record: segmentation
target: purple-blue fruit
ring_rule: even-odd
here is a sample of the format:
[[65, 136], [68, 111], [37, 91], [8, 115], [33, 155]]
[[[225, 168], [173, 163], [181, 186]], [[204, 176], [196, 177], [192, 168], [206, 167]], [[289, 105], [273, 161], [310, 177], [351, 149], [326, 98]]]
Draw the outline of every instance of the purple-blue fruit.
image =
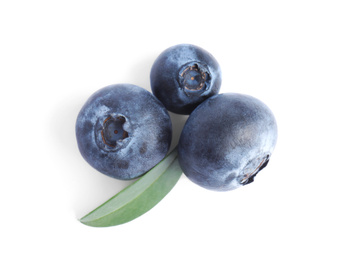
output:
[[200, 47], [188, 44], [180, 44], [169, 48], [162, 52], [155, 61], [152, 67], [150, 76], [152, 92], [164, 105], [169, 111], [180, 114], [189, 114], [201, 103], [208, 98], [218, 93], [221, 85], [221, 70], [219, 65], [215, 58], [208, 52]]
[[225, 191], [232, 190], [252, 182], [257, 173], [265, 167], [270, 159], [277, 140], [277, 125], [274, 116], [269, 108], [256, 98], [246, 95], [231, 93], [223, 93], [210, 98], [197, 107], [189, 117], [185, 125], [181, 134], [178, 147], [179, 161], [182, 169], [186, 176], [195, 183], [207, 189], [219, 191]]
[[97, 91], [89, 98], [80, 111], [76, 123], [76, 134], [78, 146], [81, 153], [85, 160], [93, 167], [99, 171], [107, 175], [118, 179], [127, 180], [138, 177], [150, 169], [163, 159], [169, 149], [171, 142], [172, 130], [171, 121], [167, 111], [160, 101], [149, 92], [141, 87], [129, 84], [118, 84], [105, 87]]

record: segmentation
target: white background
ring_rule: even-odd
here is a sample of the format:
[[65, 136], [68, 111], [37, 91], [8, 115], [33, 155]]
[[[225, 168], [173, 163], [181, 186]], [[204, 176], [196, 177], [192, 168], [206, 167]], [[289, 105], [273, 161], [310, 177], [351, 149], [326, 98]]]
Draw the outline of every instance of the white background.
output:
[[[357, 227], [356, 223], [357, 173], [356, 167], [357, 153], [356, 93], [357, 79], [357, 7], [355, 1], [255, 1], [40, 1], [0, 1], [0, 34], [1, 138], [0, 217], [1, 259], [285, 259], [357, 259]], [[111, 228], [93, 228], [81, 224], [78, 219], [131, 183], [109, 178], [97, 172], [83, 160], [77, 148], [74, 129], [77, 114], [88, 97], [99, 88], [115, 83], [132, 83], [150, 90], [149, 75], [152, 63], [162, 50], [179, 43], [191, 43], [202, 47], [212, 53], [220, 63], [223, 74], [222, 92], [239, 92], [257, 97], [271, 108], [278, 122], [279, 137], [276, 149], [267, 168], [259, 174], [254, 183], [231, 192], [221, 193], [205, 190], [192, 183], [183, 175], [176, 186], [155, 208], [132, 222]], [[171, 114], [175, 128], [173, 143], [177, 141], [185, 117]]]

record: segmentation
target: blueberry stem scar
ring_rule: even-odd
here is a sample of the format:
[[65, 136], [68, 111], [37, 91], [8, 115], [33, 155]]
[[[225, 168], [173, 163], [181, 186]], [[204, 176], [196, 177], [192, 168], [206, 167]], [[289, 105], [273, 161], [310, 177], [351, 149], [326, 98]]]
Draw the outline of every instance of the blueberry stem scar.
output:
[[243, 179], [242, 178], [241, 184], [247, 184], [253, 181], [253, 178], [260, 170], [264, 168], [269, 160], [269, 155], [267, 155], [260, 163], [255, 169], [255, 170], [248, 174], [247, 173]]
[[192, 91], [201, 91], [204, 86], [206, 82], [207, 76], [207, 74], [197, 65], [199, 64], [194, 64], [191, 66], [186, 67], [180, 75], [182, 77], [183, 81], [183, 85], [185, 89]]
[[128, 132], [123, 129], [123, 126], [126, 121], [125, 117], [121, 116], [114, 118], [112, 116], [108, 116], [103, 122], [103, 128], [101, 132], [102, 139], [105, 144], [110, 147], [115, 147], [117, 143], [117, 141], [121, 141], [128, 137]]

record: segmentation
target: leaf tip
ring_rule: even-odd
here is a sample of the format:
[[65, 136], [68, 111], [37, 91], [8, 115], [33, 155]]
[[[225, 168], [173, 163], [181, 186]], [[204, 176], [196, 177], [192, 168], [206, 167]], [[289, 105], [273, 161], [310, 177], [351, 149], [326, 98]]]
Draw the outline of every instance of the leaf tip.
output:
[[79, 221], [79, 222], [87, 226], [92, 226], [91, 223], [91, 221], [87, 220], [86, 216], [83, 217], [77, 220]]

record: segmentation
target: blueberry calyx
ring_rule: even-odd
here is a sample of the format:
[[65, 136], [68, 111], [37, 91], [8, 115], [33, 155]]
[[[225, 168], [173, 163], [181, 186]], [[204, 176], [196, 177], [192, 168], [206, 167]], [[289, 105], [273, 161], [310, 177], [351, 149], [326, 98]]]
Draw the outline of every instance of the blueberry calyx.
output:
[[108, 115], [103, 117], [99, 118], [96, 124], [96, 142], [98, 147], [105, 151], [109, 152], [113, 152], [118, 150], [126, 145], [129, 138], [129, 134], [128, 130], [130, 127], [129, 123], [126, 118], [122, 115]]
[[110, 116], [104, 120], [103, 124], [103, 128], [101, 132], [102, 139], [105, 144], [111, 147], [115, 147], [118, 141], [121, 141], [128, 137], [128, 132], [123, 129], [123, 124], [124, 124], [126, 120], [123, 116], [119, 116], [115, 118], [111, 116]]
[[266, 167], [269, 161], [269, 155], [267, 155], [260, 163], [257, 168], [253, 171], [247, 174], [245, 174], [243, 178], [240, 182], [242, 185], [246, 185], [252, 183], [257, 174], [264, 168]]
[[179, 73], [179, 81], [186, 95], [190, 96], [192, 94], [200, 94], [205, 91], [206, 91], [209, 86], [210, 86], [210, 82], [211, 78], [207, 68], [197, 62], [192, 62], [194, 63], [185, 64], [181, 69]]

